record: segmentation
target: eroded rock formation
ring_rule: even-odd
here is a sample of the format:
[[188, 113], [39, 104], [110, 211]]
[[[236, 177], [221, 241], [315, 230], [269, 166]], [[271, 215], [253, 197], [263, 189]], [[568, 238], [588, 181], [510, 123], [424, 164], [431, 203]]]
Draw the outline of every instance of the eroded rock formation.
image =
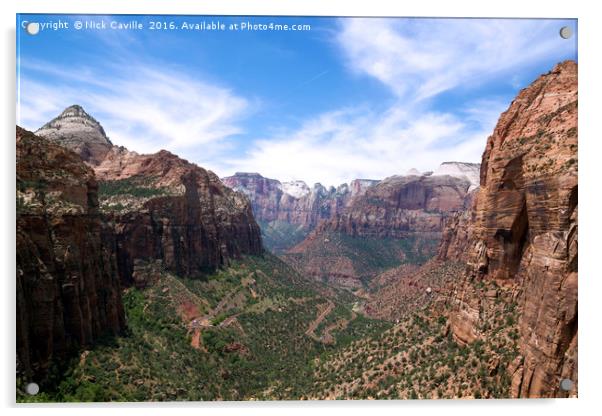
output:
[[99, 183], [99, 195], [100, 209], [113, 229], [118, 246], [118, 264], [123, 282], [127, 285], [134, 283], [134, 266], [157, 265], [157, 260], [164, 267], [182, 276], [195, 277], [224, 265], [243, 254], [260, 254], [262, 249], [260, 230], [254, 219], [249, 202], [246, 197], [227, 188], [216, 175], [165, 150], [149, 155], [136, 153], [120, 146], [114, 146], [107, 138], [101, 125], [78, 105], [73, 105], [39, 130], [39, 134], [57, 144], [76, 151], [93, 170]]
[[152, 155], [126, 155], [127, 168], [122, 167], [122, 158], [113, 158], [113, 152], [96, 170], [103, 190], [101, 204], [114, 226], [119, 249], [119, 264], [126, 281], [130, 282], [135, 263], [161, 261], [164, 267], [181, 276], [196, 277], [213, 270], [244, 254], [260, 254], [262, 250], [260, 230], [254, 219], [250, 204], [246, 197], [226, 187], [213, 172], [207, 171], [168, 152], [162, 151]]
[[342, 184], [336, 188], [332, 187], [327, 188], [317, 182], [311, 189], [303, 181], [283, 182], [273, 179], [266, 178], [257, 173], [236, 173], [235, 175], [221, 179], [227, 186], [248, 196], [251, 201], [254, 213], [258, 221], [265, 223], [279, 221], [294, 225], [298, 225], [309, 231], [315, 228], [319, 223], [332, 218], [341, 213], [351, 202], [354, 197], [364, 194], [367, 189], [378, 182], [374, 180], [355, 179], [349, 184]]
[[468, 190], [471, 184], [467, 179], [449, 176], [394, 176], [383, 180], [376, 185], [366, 190], [365, 194], [357, 197], [343, 213], [320, 227], [325, 230], [338, 231], [354, 236], [385, 237], [402, 238], [409, 232], [441, 232], [446, 218], [449, 213], [464, 210], [467, 200]]
[[105, 156], [112, 148], [112, 144], [101, 125], [93, 117], [86, 113], [82, 107], [78, 105], [72, 105], [64, 110], [61, 114], [37, 130], [35, 134], [55, 142], [77, 153], [86, 162], [92, 164], [96, 164], [103, 160]]
[[121, 298], [115, 239], [111, 229], [104, 223], [98, 210], [97, 185], [93, 171], [85, 165], [77, 154], [17, 127], [16, 155], [17, 193], [16, 269], [17, 307], [17, 369], [27, 379], [40, 381], [53, 359], [58, 361], [80, 346], [89, 345], [105, 334], [116, 334], [126, 327]]
[[[479, 317], [486, 304], [476, 295], [475, 284], [481, 280], [495, 281], [499, 285], [514, 288], [519, 307], [520, 354], [509, 369], [512, 376], [512, 395], [518, 397], [558, 397], [577, 394], [577, 113], [577, 63], [567, 60], [520, 92], [507, 111], [502, 114], [492, 135], [488, 138], [481, 165], [481, 186], [469, 217], [460, 216], [452, 220], [439, 257], [444, 258], [456, 255], [468, 247], [468, 273], [456, 285], [454, 295], [449, 299], [451, 328], [456, 339], [461, 342], [471, 342], [481, 335], [478, 329]], [[558, 388], [563, 377], [574, 381], [572, 390], [566, 393]]]

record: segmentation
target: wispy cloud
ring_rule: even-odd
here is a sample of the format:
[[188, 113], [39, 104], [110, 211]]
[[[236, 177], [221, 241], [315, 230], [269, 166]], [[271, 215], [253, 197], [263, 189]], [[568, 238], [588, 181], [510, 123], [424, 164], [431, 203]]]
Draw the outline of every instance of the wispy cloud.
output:
[[[492, 131], [494, 122], [490, 117], [483, 117], [484, 123], [469, 123], [462, 118], [448, 113], [440, 113], [429, 111], [416, 113], [406, 111], [396, 106], [383, 113], [377, 113], [364, 108], [350, 108], [323, 114], [304, 123], [299, 130], [257, 141], [252, 149], [242, 158], [225, 160], [223, 166], [225, 173], [231, 174], [237, 171], [252, 171], [283, 180], [303, 179], [311, 183], [320, 182], [326, 185], [337, 185], [353, 178], [370, 178], [379, 179], [404, 172], [413, 167], [423, 171], [433, 169], [442, 161], [453, 160], [479, 162], [487, 135]], [[491, 102], [491, 112], [498, 114], [504, 108]], [[465, 112], [475, 114], [476, 109], [467, 108]]]
[[[147, 65], [114, 66], [108, 70], [88, 68], [69, 68], [52, 66], [41, 63], [26, 63], [27, 76], [22, 75], [19, 94], [20, 103], [19, 122], [25, 127], [34, 130], [58, 114], [67, 106], [75, 103], [80, 104], [101, 122], [113, 142], [139, 152], [153, 152], [164, 148], [177, 152], [197, 154], [199, 147], [212, 148], [210, 153], [215, 153], [232, 136], [243, 132], [240, 121], [249, 111], [249, 101], [226, 88], [193, 77], [177, 70]], [[45, 82], [31, 75], [53, 76], [53, 83]]]
[[541, 59], [573, 50], [574, 44], [561, 39], [557, 32], [561, 25], [556, 21], [547, 20], [461, 19], [354, 19], [340, 19], [340, 30], [337, 40], [351, 70], [374, 77], [387, 86], [399, 97], [412, 101], [425, 99], [459, 86], [477, 85], [493, 77], [500, 76]]
[[[342, 77], [352, 73], [377, 80], [390, 91], [377, 94], [379, 101], [348, 102], [347, 107], [332, 104], [329, 111], [309, 116], [295, 127], [286, 123], [292, 119], [280, 108], [270, 110], [283, 117], [281, 122], [258, 130], [277, 132], [259, 136], [252, 115], [261, 110], [257, 98], [246, 97], [196, 69], [168, 65], [163, 61], [142, 61], [151, 56], [132, 56], [129, 46], [145, 41], [135, 37], [122, 42], [119, 37], [100, 38], [104, 48], [93, 49], [94, 54], [110, 51], [89, 66], [49, 64], [29, 58], [23, 62], [19, 95], [19, 123], [34, 131], [70, 104], [79, 103], [102, 123], [113, 142], [139, 152], [152, 152], [165, 148], [224, 176], [239, 171], [255, 171], [280, 180], [302, 179], [310, 183], [321, 182], [326, 185], [337, 185], [355, 178], [381, 178], [402, 173], [409, 169], [432, 170], [441, 162], [452, 160], [479, 162], [486, 140], [502, 111], [509, 105], [507, 92], [530, 82], [531, 72], [526, 69], [574, 52], [574, 43], [563, 41], [558, 34], [559, 21], [544, 20], [402, 19], [346, 19], [335, 20], [334, 50], [342, 65], [326, 67], [286, 93], [302, 94], [307, 86], [324, 76]], [[256, 90], [257, 97], [273, 100], [269, 92]], [[344, 93], [337, 92], [333, 102], [345, 102]], [[469, 90], [473, 100], [462, 102], [462, 93]], [[443, 92], [455, 94], [453, 103], [447, 102]], [[502, 98], [499, 94], [500, 85], [506, 85]], [[370, 88], [371, 83], [360, 83], [360, 88]], [[279, 70], [266, 64], [265, 71]], [[328, 92], [323, 93], [323, 100], [329, 100]], [[250, 79], [248, 92], [254, 90]]]
[[[338, 21], [339, 28], [336, 43], [349, 70], [359, 75], [368, 75], [389, 88], [393, 101], [389, 108], [380, 112], [359, 106], [328, 112], [305, 122], [300, 128], [258, 141], [244, 158], [232, 159], [224, 163], [224, 169], [230, 173], [235, 170], [257, 171], [279, 179], [305, 179], [311, 182], [321, 181], [334, 185], [356, 178], [380, 178], [402, 173], [409, 169], [432, 170], [441, 162], [453, 160], [479, 163], [488, 136], [492, 131], [501, 113], [510, 103], [491, 94], [491, 85], [507, 83], [517, 89], [517, 83], [530, 81], [516, 78], [525, 68], [549, 58], [572, 54], [574, 45], [558, 37], [559, 22], [550, 20], [386, 19], [345, 18]], [[479, 99], [453, 106], [441, 105], [440, 94], [454, 89], [483, 87]]]

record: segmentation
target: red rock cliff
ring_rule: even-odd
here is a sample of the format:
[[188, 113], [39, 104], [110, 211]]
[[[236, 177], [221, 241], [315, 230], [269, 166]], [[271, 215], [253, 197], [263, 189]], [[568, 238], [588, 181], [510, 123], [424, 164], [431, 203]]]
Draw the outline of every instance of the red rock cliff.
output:
[[[254, 218], [249, 201], [245, 196], [233, 191], [224, 185], [216, 175], [165, 151], [150, 155], [139, 155], [115, 147], [103, 162], [95, 168], [99, 180], [106, 191], [102, 193], [102, 206], [114, 225], [119, 251], [119, 266], [128, 284], [136, 280], [136, 271], [137, 266], [159, 261], [162, 266], [181, 276], [196, 277], [213, 270], [244, 254], [260, 254], [262, 250], [260, 230]], [[137, 280], [136, 284], [146, 284]]]
[[[467, 230], [466, 221], [451, 221], [449, 234], [444, 240], [450, 243], [439, 252], [442, 258], [458, 252], [461, 247], [469, 247], [467, 275], [455, 286], [455, 293], [450, 300], [452, 331], [459, 342], [471, 342], [479, 337], [478, 324], [482, 304], [474, 289], [474, 282], [483, 279], [493, 280], [502, 285], [515, 288], [519, 307], [520, 355], [509, 369], [512, 376], [512, 394], [517, 397], [559, 397], [577, 394], [577, 124], [577, 63], [567, 60], [520, 92], [507, 111], [502, 114], [492, 135], [488, 138], [481, 165], [481, 184]], [[565, 377], [575, 382], [571, 392], [559, 391], [559, 383]]]
[[75, 151], [94, 172], [99, 183], [99, 196], [100, 208], [114, 231], [118, 249], [117, 254], [121, 278], [124, 284], [146, 285], [154, 267], [165, 268], [181, 276], [194, 277], [213, 270], [244, 254], [260, 254], [262, 250], [261, 235], [247, 198], [227, 188], [216, 175], [165, 150], [152, 154], [140, 154], [112, 144], [106, 136], [102, 126], [79, 106], [75, 105], [68, 108], [59, 116], [37, 131], [50, 141]]
[[385, 179], [366, 190], [365, 194], [354, 199], [349, 206], [342, 214], [323, 224], [318, 231], [323, 230], [339, 231], [352, 236], [362, 236], [404, 238], [408, 232], [426, 232], [441, 233], [448, 213], [464, 210], [470, 182], [466, 179], [449, 176], [394, 176]]
[[41, 381], [52, 360], [61, 360], [79, 346], [89, 345], [105, 334], [116, 334], [125, 327], [116, 257], [116, 243], [111, 231], [103, 222], [98, 212], [97, 184], [91, 169], [74, 153], [17, 127], [16, 164], [17, 182], [16, 278], [17, 298], [17, 371], [29, 380]]

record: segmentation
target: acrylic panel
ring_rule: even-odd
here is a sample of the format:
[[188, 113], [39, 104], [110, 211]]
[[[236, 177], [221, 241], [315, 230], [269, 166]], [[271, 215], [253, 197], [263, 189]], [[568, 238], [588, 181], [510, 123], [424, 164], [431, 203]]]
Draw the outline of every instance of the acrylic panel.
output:
[[473, 399], [577, 397], [577, 204], [578, 198], [577, 19], [485, 19], [238, 16], [18, 14], [17, 19], [16, 246], [17, 402], [52, 402]]

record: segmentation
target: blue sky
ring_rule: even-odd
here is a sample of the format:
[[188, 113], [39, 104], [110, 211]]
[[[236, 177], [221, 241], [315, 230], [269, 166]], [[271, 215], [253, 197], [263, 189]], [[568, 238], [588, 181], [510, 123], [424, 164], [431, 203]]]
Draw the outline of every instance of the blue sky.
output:
[[[18, 124], [34, 131], [71, 104], [80, 104], [102, 124], [113, 143], [144, 154], [165, 148], [224, 177], [238, 171], [251, 171], [282, 180], [300, 179], [312, 184], [336, 185], [357, 178], [380, 178], [403, 173], [409, 169], [432, 170], [445, 161], [479, 162], [485, 143], [498, 118], [519, 91], [563, 59], [577, 59], [576, 34], [566, 41], [557, 34], [563, 25], [577, 30], [576, 20], [555, 20], [352, 18], [159, 16], [105, 16], [17, 15], [17, 28], [22, 20], [38, 22], [69, 22], [69, 29], [57, 30], [45, 29], [33, 37], [18, 29], [17, 43], [18, 99]], [[240, 23], [310, 24], [310, 31], [190, 31], [181, 29], [182, 22], [197, 23], [203, 22]], [[144, 30], [74, 30], [75, 21], [128, 22], [134, 20], [144, 25]], [[179, 30], [148, 30], [151, 21], [172, 22]]]

